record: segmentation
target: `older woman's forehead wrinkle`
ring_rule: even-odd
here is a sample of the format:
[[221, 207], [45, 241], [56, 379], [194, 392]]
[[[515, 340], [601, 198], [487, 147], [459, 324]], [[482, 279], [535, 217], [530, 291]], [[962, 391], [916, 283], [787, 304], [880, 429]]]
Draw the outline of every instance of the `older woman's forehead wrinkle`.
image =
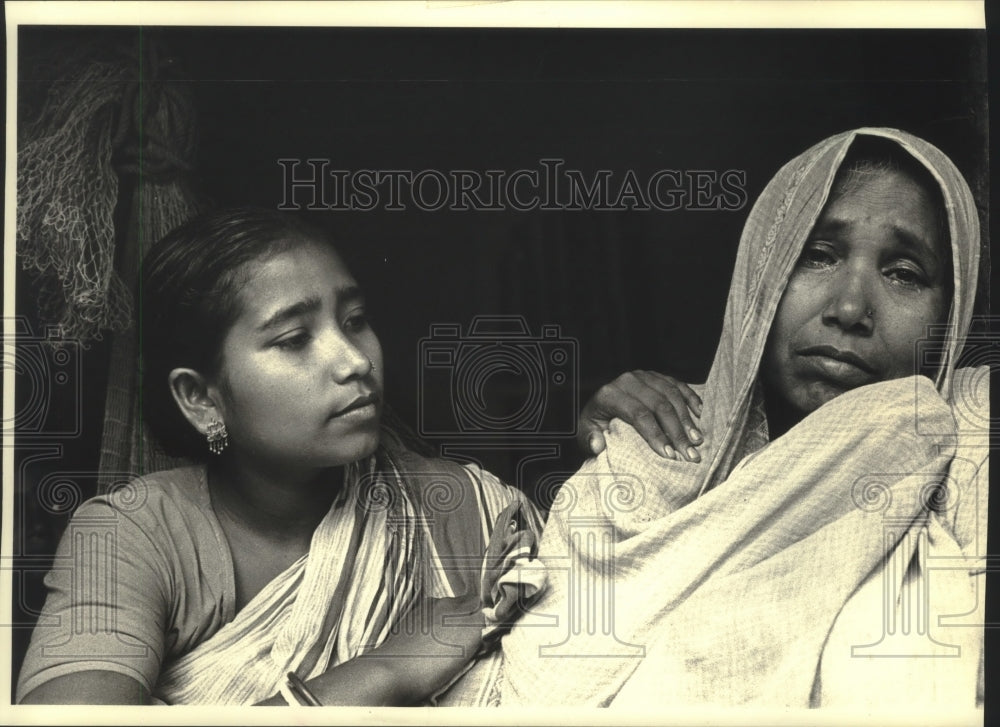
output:
[[922, 257], [930, 257], [937, 265], [946, 254], [950, 259], [950, 251], [943, 249], [943, 236], [938, 219], [946, 213], [938, 202], [926, 194], [921, 183], [908, 174], [887, 167], [857, 184], [842, 188], [831, 196], [813, 230], [811, 238], [849, 236], [868, 230], [867, 225], [872, 224], [883, 230], [901, 247]]

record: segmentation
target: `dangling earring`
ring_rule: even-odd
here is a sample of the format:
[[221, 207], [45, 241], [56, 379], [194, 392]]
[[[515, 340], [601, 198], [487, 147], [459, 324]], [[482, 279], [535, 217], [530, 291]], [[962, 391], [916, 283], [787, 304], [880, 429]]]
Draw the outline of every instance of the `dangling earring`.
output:
[[371, 372], [373, 372], [376, 370], [376, 366], [373, 360], [369, 356], [369, 360]]
[[224, 423], [218, 420], [213, 419], [208, 426], [206, 433], [206, 437], [209, 449], [213, 454], [218, 455], [228, 446], [228, 433]]

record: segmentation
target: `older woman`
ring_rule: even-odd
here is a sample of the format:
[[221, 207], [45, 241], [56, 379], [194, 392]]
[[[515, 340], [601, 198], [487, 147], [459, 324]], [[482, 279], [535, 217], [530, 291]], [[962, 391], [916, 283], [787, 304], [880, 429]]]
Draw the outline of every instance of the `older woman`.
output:
[[702, 394], [700, 462], [654, 456], [633, 427], [613, 421], [604, 450], [565, 484], [552, 509], [539, 550], [553, 588], [504, 642], [502, 662], [484, 666], [449, 695], [449, 703], [642, 706], [727, 705], [880, 707], [931, 703], [970, 708], [982, 699], [982, 603], [988, 449], [988, 369], [956, 368], [972, 315], [979, 251], [977, 214], [969, 188], [949, 159], [929, 143], [892, 129], [863, 129], [828, 138], [786, 164], [769, 184], [749, 216], [740, 244], [719, 347]]

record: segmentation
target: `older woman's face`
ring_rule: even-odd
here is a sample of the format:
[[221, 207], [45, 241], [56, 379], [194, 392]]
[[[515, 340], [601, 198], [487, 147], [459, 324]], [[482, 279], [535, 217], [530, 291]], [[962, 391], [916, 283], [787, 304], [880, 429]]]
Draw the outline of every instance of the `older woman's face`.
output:
[[943, 321], [949, 306], [950, 252], [940, 231], [932, 197], [910, 175], [896, 171], [872, 172], [828, 202], [807, 242], [780, 302], [765, 351], [762, 369], [770, 413], [773, 405], [782, 406], [795, 421], [843, 392], [862, 385], [920, 373], [916, 360], [916, 342], [926, 335], [927, 325]]

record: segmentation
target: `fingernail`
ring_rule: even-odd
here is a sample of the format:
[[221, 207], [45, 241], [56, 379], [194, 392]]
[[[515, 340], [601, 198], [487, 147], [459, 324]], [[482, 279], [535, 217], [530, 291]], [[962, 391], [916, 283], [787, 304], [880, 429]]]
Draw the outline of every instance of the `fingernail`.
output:
[[688, 458], [692, 461], [700, 461], [700, 455], [694, 447], [689, 447], [686, 451]]
[[673, 460], [677, 459], [677, 454], [675, 450], [669, 445], [664, 445], [663, 451], [666, 458]]
[[702, 436], [700, 432], [696, 428], [692, 427], [688, 429], [689, 438], [695, 443], [701, 442]]

